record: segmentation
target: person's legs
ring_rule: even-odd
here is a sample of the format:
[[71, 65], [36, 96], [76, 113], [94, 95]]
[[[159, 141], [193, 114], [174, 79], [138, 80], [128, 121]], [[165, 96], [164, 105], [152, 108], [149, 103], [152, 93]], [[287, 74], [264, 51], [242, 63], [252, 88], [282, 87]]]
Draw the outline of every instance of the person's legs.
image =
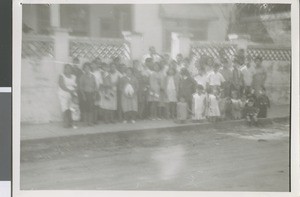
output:
[[132, 111], [132, 122], [134, 123], [136, 120], [137, 111]]
[[72, 113], [71, 110], [67, 110], [68, 118], [68, 123], [69, 127], [72, 127], [73, 125]]
[[83, 122], [84, 122], [84, 102], [83, 97], [80, 91], [77, 92], [78, 96], [78, 103], [80, 111], [80, 121]]
[[123, 123], [127, 123], [128, 121], [128, 112], [127, 111], [125, 112], [124, 110], [124, 118]]
[[154, 104], [153, 108], [153, 112], [155, 113], [153, 113], [154, 117], [154, 119], [157, 119], [158, 115], [158, 102], [156, 101], [152, 103]]
[[103, 112], [104, 121], [106, 124], [109, 123], [109, 110], [105, 109], [102, 110]]
[[63, 113], [63, 124], [64, 128], [69, 128], [70, 126], [70, 120], [69, 116], [71, 116], [69, 114], [70, 110], [65, 110]]
[[252, 121], [250, 116], [248, 115], [247, 114], [246, 118], [248, 126], [251, 126], [251, 121]]
[[154, 103], [152, 100], [150, 103], [149, 101], [149, 105], [150, 117], [149, 115], [150, 119], [152, 119], [154, 118]]
[[116, 110], [110, 110], [110, 121], [111, 123], [115, 123], [115, 116]]
[[176, 114], [177, 108], [176, 110], [177, 106], [177, 103], [175, 102], [173, 102], [171, 103], [172, 107], [172, 118], [175, 119], [176, 119]]

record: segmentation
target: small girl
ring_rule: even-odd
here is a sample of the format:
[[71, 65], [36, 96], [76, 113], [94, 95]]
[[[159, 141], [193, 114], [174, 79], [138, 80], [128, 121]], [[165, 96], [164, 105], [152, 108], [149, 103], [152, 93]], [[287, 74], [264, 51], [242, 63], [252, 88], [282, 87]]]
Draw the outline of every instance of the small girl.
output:
[[179, 122], [179, 123], [183, 124], [181, 123], [186, 123], [186, 122], [188, 118], [188, 105], [184, 98], [185, 97], [180, 97], [179, 102], [177, 104], [177, 119]]
[[216, 88], [208, 88], [207, 90], [206, 103], [206, 114], [209, 120], [209, 121], [214, 122], [218, 121], [219, 117], [220, 119], [220, 114], [218, 98], [218, 89]]
[[196, 91], [197, 92], [193, 94], [193, 108], [192, 106], [193, 112], [193, 120], [197, 121], [201, 121], [205, 119], [205, 99], [206, 97], [204, 93], [203, 94], [204, 89], [202, 85], [198, 85]]

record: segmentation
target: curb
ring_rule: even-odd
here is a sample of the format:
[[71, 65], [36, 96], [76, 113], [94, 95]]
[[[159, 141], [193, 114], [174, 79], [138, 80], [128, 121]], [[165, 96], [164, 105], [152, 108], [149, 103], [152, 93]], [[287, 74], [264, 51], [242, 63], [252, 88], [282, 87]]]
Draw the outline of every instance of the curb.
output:
[[[39, 139], [33, 139], [21, 140], [21, 142], [25, 142], [44, 141], [49, 141], [59, 139], [76, 138], [82, 136], [90, 136], [92, 137], [98, 135], [105, 135], [127, 132], [129, 132], [133, 134], [135, 133], [146, 132], [159, 132], [170, 131], [170, 129], [175, 132], [179, 132], [183, 131], [187, 129], [207, 129], [212, 128], [217, 129], [221, 129], [225, 127], [231, 126], [235, 126], [246, 125], [246, 121], [244, 120], [230, 120], [232, 121], [228, 121], [213, 123], [208, 122], [200, 123], [193, 123], [179, 124], [175, 126], [174, 125], [166, 127], [160, 128], [151, 128], [141, 129], [137, 128], [130, 130], [122, 131], [94, 133], [80, 134], [67, 136], [63, 136], [51, 137]], [[258, 120], [261, 125], [267, 125], [272, 124], [275, 122], [283, 122], [290, 121], [290, 116], [285, 116], [283, 117], [266, 118], [260, 119]]]

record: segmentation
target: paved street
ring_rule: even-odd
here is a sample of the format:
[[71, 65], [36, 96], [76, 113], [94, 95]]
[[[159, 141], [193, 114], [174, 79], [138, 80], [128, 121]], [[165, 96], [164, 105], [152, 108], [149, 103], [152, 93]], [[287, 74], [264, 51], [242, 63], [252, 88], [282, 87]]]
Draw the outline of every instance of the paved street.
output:
[[209, 128], [188, 129], [176, 131], [172, 130], [165, 130], [139, 131], [99, 133], [84, 135], [65, 136], [56, 138], [47, 138], [36, 140], [26, 140], [21, 142], [21, 189], [71, 190], [75, 189], [86, 190], [176, 190], [225, 191], [289, 191], [289, 129], [288, 122], [270, 124], [257, 128], [240, 125], [229, 127], [213, 125]]

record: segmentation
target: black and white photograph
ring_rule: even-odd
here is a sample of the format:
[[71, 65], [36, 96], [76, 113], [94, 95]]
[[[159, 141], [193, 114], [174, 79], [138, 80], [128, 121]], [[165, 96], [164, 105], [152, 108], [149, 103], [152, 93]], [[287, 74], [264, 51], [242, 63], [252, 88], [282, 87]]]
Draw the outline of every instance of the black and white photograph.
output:
[[291, 192], [291, 129], [291, 115], [293, 110], [292, 99], [292, 74], [293, 66], [292, 44], [292, 3], [285, 3], [178, 3], [174, 4], [164, 3], [141, 4], [135, 3], [67, 3], [22, 3], [20, 49], [20, 96], [20, 136], [18, 185], [21, 191], [55, 190], [132, 191], [208, 191], [243, 192]]

